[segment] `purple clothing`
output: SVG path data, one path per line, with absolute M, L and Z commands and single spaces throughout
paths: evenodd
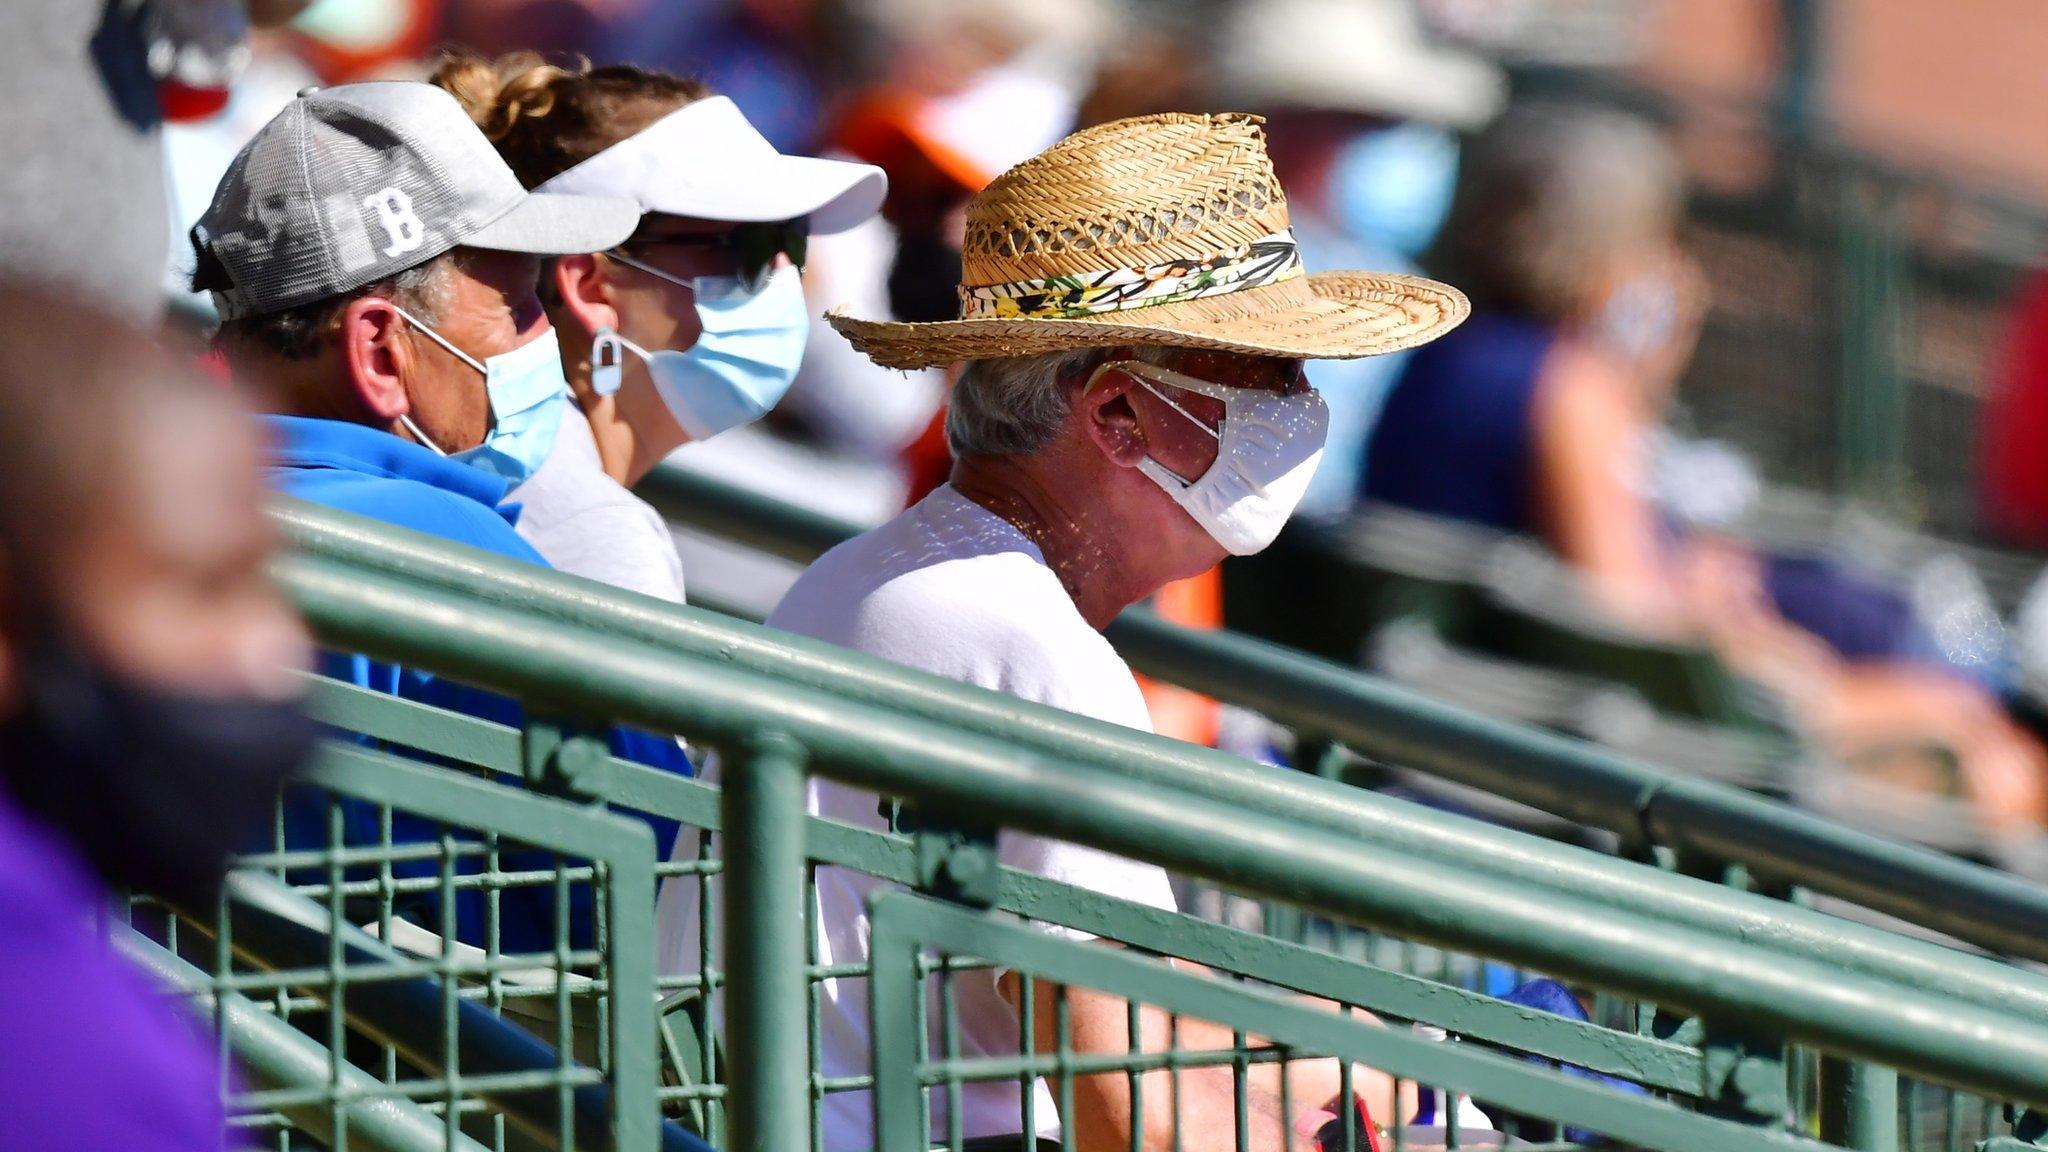
M 21 811 L 0 793 L 0 1130 L 6 1147 L 52 1152 L 216 1152 L 223 1144 L 219 1067 L 200 1022 L 175 1008 L 164 990 L 112 951 L 95 919 L 106 898 L 102 888 L 68 843 Z

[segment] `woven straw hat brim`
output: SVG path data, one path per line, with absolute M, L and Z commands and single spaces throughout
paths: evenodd
M 829 323 L 875 363 L 889 368 L 920 369 L 976 359 L 1035 355 L 1057 351 L 1130 345 L 1165 345 L 1302 359 L 1352 359 L 1401 351 L 1425 344 L 1452 330 L 1470 314 L 1465 294 L 1444 283 L 1411 275 L 1343 271 L 1311 274 L 1282 283 L 1209 298 L 1070 319 L 989 318 L 917 323 L 864 320 L 835 310 L 825 316 Z

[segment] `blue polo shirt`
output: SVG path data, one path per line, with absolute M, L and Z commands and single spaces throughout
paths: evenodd
M 513 530 L 519 508 L 503 503 L 510 486 L 501 478 L 437 454 L 413 442 L 367 426 L 332 420 L 284 416 L 265 417 L 272 435 L 270 475 L 273 483 L 286 494 L 544 566 L 547 562 Z
M 287 495 L 384 521 L 544 567 L 547 562 L 513 530 L 518 506 L 505 503 L 506 481 L 383 431 L 342 421 L 286 416 L 265 417 L 271 436 L 268 476 L 273 486 Z M 524 713 L 516 700 L 355 654 L 323 651 L 318 664 L 322 675 L 385 693 L 509 725 L 521 725 Z M 500 945 L 510 952 L 552 948 L 554 919 L 550 886 L 505 890 L 499 900 Z M 688 775 L 690 764 L 672 737 L 614 728 L 609 739 L 615 755 Z M 325 843 L 325 800 L 309 798 L 287 809 L 287 840 L 298 847 Z M 481 892 L 471 890 L 458 896 L 458 937 L 482 946 L 486 922 Z M 367 803 L 344 802 L 344 817 L 350 844 L 376 843 L 379 814 Z M 572 891 L 572 946 L 588 947 L 591 939 L 589 890 L 581 885 Z M 439 835 L 439 826 L 394 813 L 394 839 L 429 842 Z M 675 836 L 675 822 L 649 819 L 664 857 Z M 414 909 L 416 922 L 431 927 L 438 922 L 425 907 Z M 422 861 L 401 872 L 433 875 L 434 863 Z M 517 870 L 522 865 L 508 854 L 499 860 L 501 870 Z M 551 866 L 539 858 L 525 863 L 538 868 Z M 475 871 L 474 861 L 460 871 Z

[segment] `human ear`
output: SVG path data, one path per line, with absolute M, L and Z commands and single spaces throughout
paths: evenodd
M 583 330 L 581 335 L 594 336 L 599 330 L 619 327 L 619 316 L 612 297 L 612 283 L 606 263 L 591 253 L 558 257 L 550 274 L 563 311 Z
M 1123 467 L 1134 467 L 1149 455 L 1145 435 L 1131 402 L 1130 394 L 1137 380 L 1126 372 L 1114 368 L 1102 371 L 1083 387 L 1074 404 L 1077 415 L 1090 440 L 1106 458 Z
M 351 302 L 343 312 L 338 337 L 342 362 L 356 397 L 367 410 L 381 421 L 392 421 L 410 412 L 411 404 L 404 382 L 413 367 L 413 349 L 401 338 L 406 322 L 391 302 L 375 297 L 364 297 Z

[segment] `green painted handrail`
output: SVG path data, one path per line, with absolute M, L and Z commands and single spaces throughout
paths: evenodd
M 1596 904 L 1511 878 L 1474 873 L 1165 786 L 1141 788 L 1101 766 L 1061 761 L 991 739 L 616 636 L 597 644 L 586 630 L 331 562 L 296 556 L 278 564 L 279 576 L 326 644 L 424 668 L 572 715 L 601 716 L 738 750 L 773 732 L 806 750 L 805 771 L 915 802 L 930 812 L 973 811 L 980 819 L 1152 861 L 1192 876 L 1450 948 L 1477 952 L 1721 1020 L 1778 1031 L 1795 1041 L 1894 1066 L 1916 1076 L 2010 1099 L 2048 1101 L 2048 1026 L 1941 994 L 1852 972 L 1821 958 L 1801 958 Z M 750 956 L 759 927 L 728 909 L 726 940 L 736 956 Z
M 1100 762 L 1137 783 L 1185 789 L 1305 828 L 1322 828 L 1360 839 L 1379 851 L 1400 851 L 1492 874 L 1531 881 L 1589 900 L 1798 955 L 1828 955 L 1843 967 L 1950 993 L 2048 1022 L 2048 981 L 1999 963 L 1759 897 L 1436 811 L 1308 775 L 1249 763 L 1233 756 L 960 685 L 826 644 L 614 589 L 368 520 L 300 503 L 283 503 L 274 515 L 300 552 L 614 637 L 637 641 L 973 731 L 1060 758 Z
M 122 953 L 166 983 L 198 998 L 199 1006 L 215 1015 L 238 1062 L 251 1076 L 271 1089 L 335 1089 L 350 1148 L 365 1148 L 381 1152 L 488 1152 L 483 1146 L 459 1132 L 450 1133 L 447 1122 L 412 1101 L 384 1094 L 385 1086 L 325 1046 L 239 993 L 214 990 L 210 976 L 125 924 L 117 928 L 115 940 Z M 325 1099 L 309 1103 L 277 1106 L 275 1110 L 323 1144 L 333 1145 L 335 1106 Z
M 328 965 L 334 948 L 349 965 L 403 966 L 409 958 L 352 925 L 332 923 L 326 909 L 271 877 L 239 872 L 229 883 L 234 902 L 233 941 L 236 951 L 270 969 L 318 971 Z M 446 992 L 440 979 L 421 977 L 357 982 L 348 989 L 347 1002 L 351 1025 L 394 1045 L 416 1064 L 439 1071 Z M 567 1065 L 556 1049 L 470 1000 L 456 1001 L 455 1056 L 467 1076 L 526 1073 L 557 1074 Z M 561 1152 L 576 1152 L 562 1145 L 554 1088 L 485 1094 L 531 1144 Z M 594 1134 L 587 1145 L 579 1139 L 575 1148 L 610 1144 L 612 1127 L 612 1091 L 604 1082 L 576 1085 L 570 1095 L 575 1132 Z M 661 1152 L 705 1152 L 706 1144 L 665 1118 L 657 1124 Z
M 2008 875 L 1933 851 L 1884 839 L 1730 787 L 1673 775 L 1570 738 L 1464 711 L 1344 666 L 1239 635 L 1182 628 L 1140 609 L 1119 617 L 1107 633 L 1122 655 L 1142 673 L 1264 713 L 1300 732 L 1338 739 L 1363 755 L 1449 779 L 1641 842 L 1647 841 L 1742 864 L 1760 878 L 1835 896 L 2002 954 L 2048 962 L 2048 890 Z M 856 528 L 717 480 L 663 465 L 640 488 L 671 519 L 804 563 Z

